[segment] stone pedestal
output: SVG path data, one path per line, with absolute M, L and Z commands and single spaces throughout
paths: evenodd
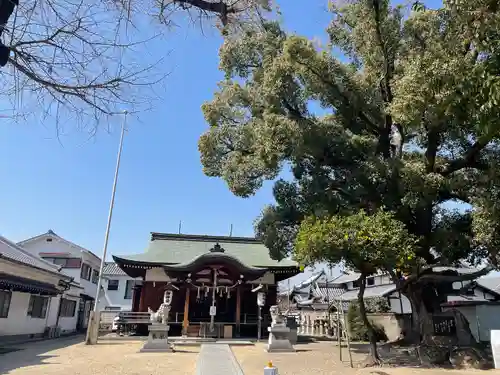
M 148 327 L 149 331 L 148 341 L 146 342 L 140 352 L 172 352 L 174 351 L 168 340 L 168 336 L 169 326 L 165 324 L 153 323 Z
M 287 321 L 286 325 L 289 329 L 290 327 L 290 332 L 289 339 L 292 345 L 294 345 L 297 343 L 298 329 L 298 325 L 295 317 L 287 317 Z
M 268 328 L 269 336 L 268 344 L 266 348 L 267 352 L 296 352 L 292 345 L 290 341 L 290 328 L 286 327 L 283 323 L 279 325 L 275 325 Z

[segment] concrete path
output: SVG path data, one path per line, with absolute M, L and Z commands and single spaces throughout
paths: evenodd
M 229 345 L 225 344 L 203 344 L 199 353 L 195 375 L 244 375 L 242 370 Z

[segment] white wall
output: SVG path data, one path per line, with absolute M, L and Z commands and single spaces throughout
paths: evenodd
M 485 300 L 483 299 L 490 300 L 495 300 L 494 296 L 486 292 L 484 292 L 482 288 L 477 287 L 473 289 L 474 293 L 474 295 L 468 295 L 467 297 L 461 296 L 447 296 L 447 301 L 449 302 L 454 301 Z
M 11 335 L 15 335 L 38 334 L 43 333 L 46 327 L 56 326 L 57 318 L 59 307 L 60 296 L 51 297 L 47 309 L 47 313 L 45 319 L 33 318 L 27 315 L 27 311 L 31 294 L 30 293 L 12 292 L 11 302 L 7 318 L 0 318 L 0 336 Z M 52 274 L 35 269 L 26 265 L 16 264 L 4 259 L 0 259 L 0 272 L 55 285 L 59 284 L 60 276 L 56 274 Z M 66 298 L 71 298 L 78 301 L 81 289 L 77 288 L 73 288 L 65 293 Z M 76 327 L 77 313 L 74 318 L 75 323 L 66 323 Z M 66 296 L 66 293 L 71 293 L 72 297 Z
M 491 330 L 500 330 L 500 321 L 499 317 L 500 313 L 500 305 L 479 305 L 476 309 L 477 322 L 478 328 L 478 335 L 477 339 L 481 341 L 490 341 L 490 334 Z
M 46 318 L 42 319 L 37 318 L 33 318 L 27 315 L 27 311 L 31 294 L 18 292 L 12 292 L 10 307 L 7 318 L 0 318 L 0 336 L 9 335 L 40 334 L 44 332 L 49 316 L 49 311 L 47 314 Z M 48 305 L 48 310 L 50 310 L 52 306 Z
M 370 285 L 367 284 L 367 288 L 375 286 L 382 285 L 393 284 L 389 275 L 373 275 L 375 276 L 371 276 L 368 278 L 373 278 L 374 282 L 374 284 Z M 355 282 L 352 281 L 345 283 L 347 290 L 351 290 L 356 289 L 359 287 L 354 288 L 354 283 Z
M 404 314 L 410 314 L 412 311 L 410 302 L 407 297 L 401 294 L 401 301 L 399 297 L 400 296 L 399 292 L 393 292 L 388 296 L 389 300 L 389 304 L 391 308 L 391 312 L 398 314 L 401 314 L 401 312 Z M 401 309 L 401 305 L 402 307 L 402 312 Z
M 79 296 L 81 289 L 76 287 L 72 287 L 67 291 L 62 294 L 64 295 L 59 295 L 52 298 L 50 311 L 50 315 L 48 321 L 48 326 L 52 327 L 57 324 L 60 329 L 62 334 L 70 333 L 76 331 L 76 327 L 78 318 L 78 310 L 80 297 Z M 74 316 L 70 317 L 66 317 L 62 316 L 57 319 L 59 312 L 59 307 L 62 299 L 65 299 L 75 301 L 76 304 Z
M 51 242 L 46 242 L 47 236 L 42 236 L 39 238 L 22 244 L 22 247 L 27 251 L 36 256 L 40 256 L 40 253 L 57 253 L 68 254 L 67 257 L 76 258 L 81 258 L 83 263 L 88 264 L 94 270 L 99 270 L 100 266 L 100 259 L 85 251 L 78 247 L 74 246 L 67 242 L 53 237 Z M 92 283 L 92 277 L 90 281 L 84 280 L 80 278 L 80 268 L 63 268 L 62 272 L 67 275 L 73 277 L 75 282 L 79 283 L 84 289 L 82 292 L 92 297 L 96 296 L 97 284 Z
M 0 318 L 0 336 L 39 334 L 44 332 L 46 327 L 54 327 L 57 322 L 57 316 L 59 312 L 59 307 L 61 296 L 50 297 L 45 318 L 33 318 L 27 315 L 31 293 L 12 292 L 10 306 L 7 318 Z M 64 298 L 74 300 L 76 303 L 75 313 L 73 317 L 60 317 L 58 325 L 61 329 L 62 333 L 70 333 L 76 331 L 76 326 L 78 314 L 78 307 L 79 297 L 69 295 L 65 295 Z
M 84 280 L 85 279 L 80 279 L 79 284 L 84 288 L 83 293 L 90 296 L 91 297 L 95 298 L 95 297 L 97 290 L 97 284 L 95 284 L 90 281 Z
M 385 285 L 393 283 L 389 275 L 378 275 L 374 277 L 375 281 L 375 285 Z
M 121 276 L 111 275 L 109 276 L 105 276 L 102 283 L 103 289 L 100 294 L 99 301 L 99 310 L 105 310 L 106 307 L 119 307 L 123 310 L 132 310 L 132 299 L 125 299 L 126 281 L 129 280 L 134 280 L 127 276 Z M 119 280 L 118 290 L 108 290 L 108 283 L 110 279 L 113 280 Z
M 477 341 L 488 342 L 490 341 L 490 330 L 500 330 L 500 320 L 498 317 L 500 313 L 500 305 L 487 305 L 467 306 L 457 306 L 456 309 L 462 313 L 467 320 L 472 334 Z M 449 311 L 454 310 L 451 308 L 444 308 L 444 311 Z

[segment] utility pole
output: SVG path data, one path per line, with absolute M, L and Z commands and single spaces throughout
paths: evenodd
M 86 345 L 97 344 L 97 339 L 99 326 L 98 315 L 100 290 L 102 283 L 102 275 L 106 257 L 111 224 L 115 198 L 116 189 L 119 172 L 125 130 L 128 111 L 124 111 L 120 138 L 113 184 L 110 204 L 102 254 L 97 286 L 97 290 L 95 298 L 93 311 L 90 317 L 87 329 Z

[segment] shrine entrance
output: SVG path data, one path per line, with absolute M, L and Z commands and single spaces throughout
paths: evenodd
M 269 258 L 269 252 L 258 240 L 251 238 L 163 234 L 153 233 L 148 254 L 125 257 L 113 257 L 119 266 L 131 277 L 143 277 L 142 286 L 133 291 L 134 311 L 145 312 L 151 310 L 156 311 L 162 303 L 164 289 L 175 286 L 168 323 L 170 328 L 169 335 L 174 336 L 225 337 L 264 337 L 267 333 L 269 306 L 276 304 L 276 285 L 280 280 L 295 275 L 298 271 L 297 265 L 290 261 L 277 262 Z M 266 302 L 260 310 L 257 306 L 257 290 L 266 294 Z M 147 326 L 143 329 L 147 334 Z
M 215 301 L 216 313 L 214 320 L 216 322 L 236 323 L 237 302 L 236 293 L 234 290 L 231 294 L 231 291 L 226 292 L 223 287 L 219 291 L 216 295 Z M 207 295 L 204 293 L 200 293 L 196 290 L 192 290 L 190 294 L 189 309 L 189 314 L 188 319 L 190 324 L 202 322 L 210 322 L 211 318 L 210 313 L 210 309 L 212 305 L 212 295 Z
M 215 246 L 211 253 L 197 259 L 184 269 L 178 266 L 164 267 L 165 271 L 169 277 L 178 279 L 186 290 L 183 323 L 183 334 L 191 336 L 212 336 L 228 338 L 238 336 L 241 322 L 241 293 L 243 289 L 250 289 L 252 285 L 245 282 L 255 280 L 262 276 L 266 270 L 245 268 L 233 258 L 223 254 L 223 249 L 218 250 Z

